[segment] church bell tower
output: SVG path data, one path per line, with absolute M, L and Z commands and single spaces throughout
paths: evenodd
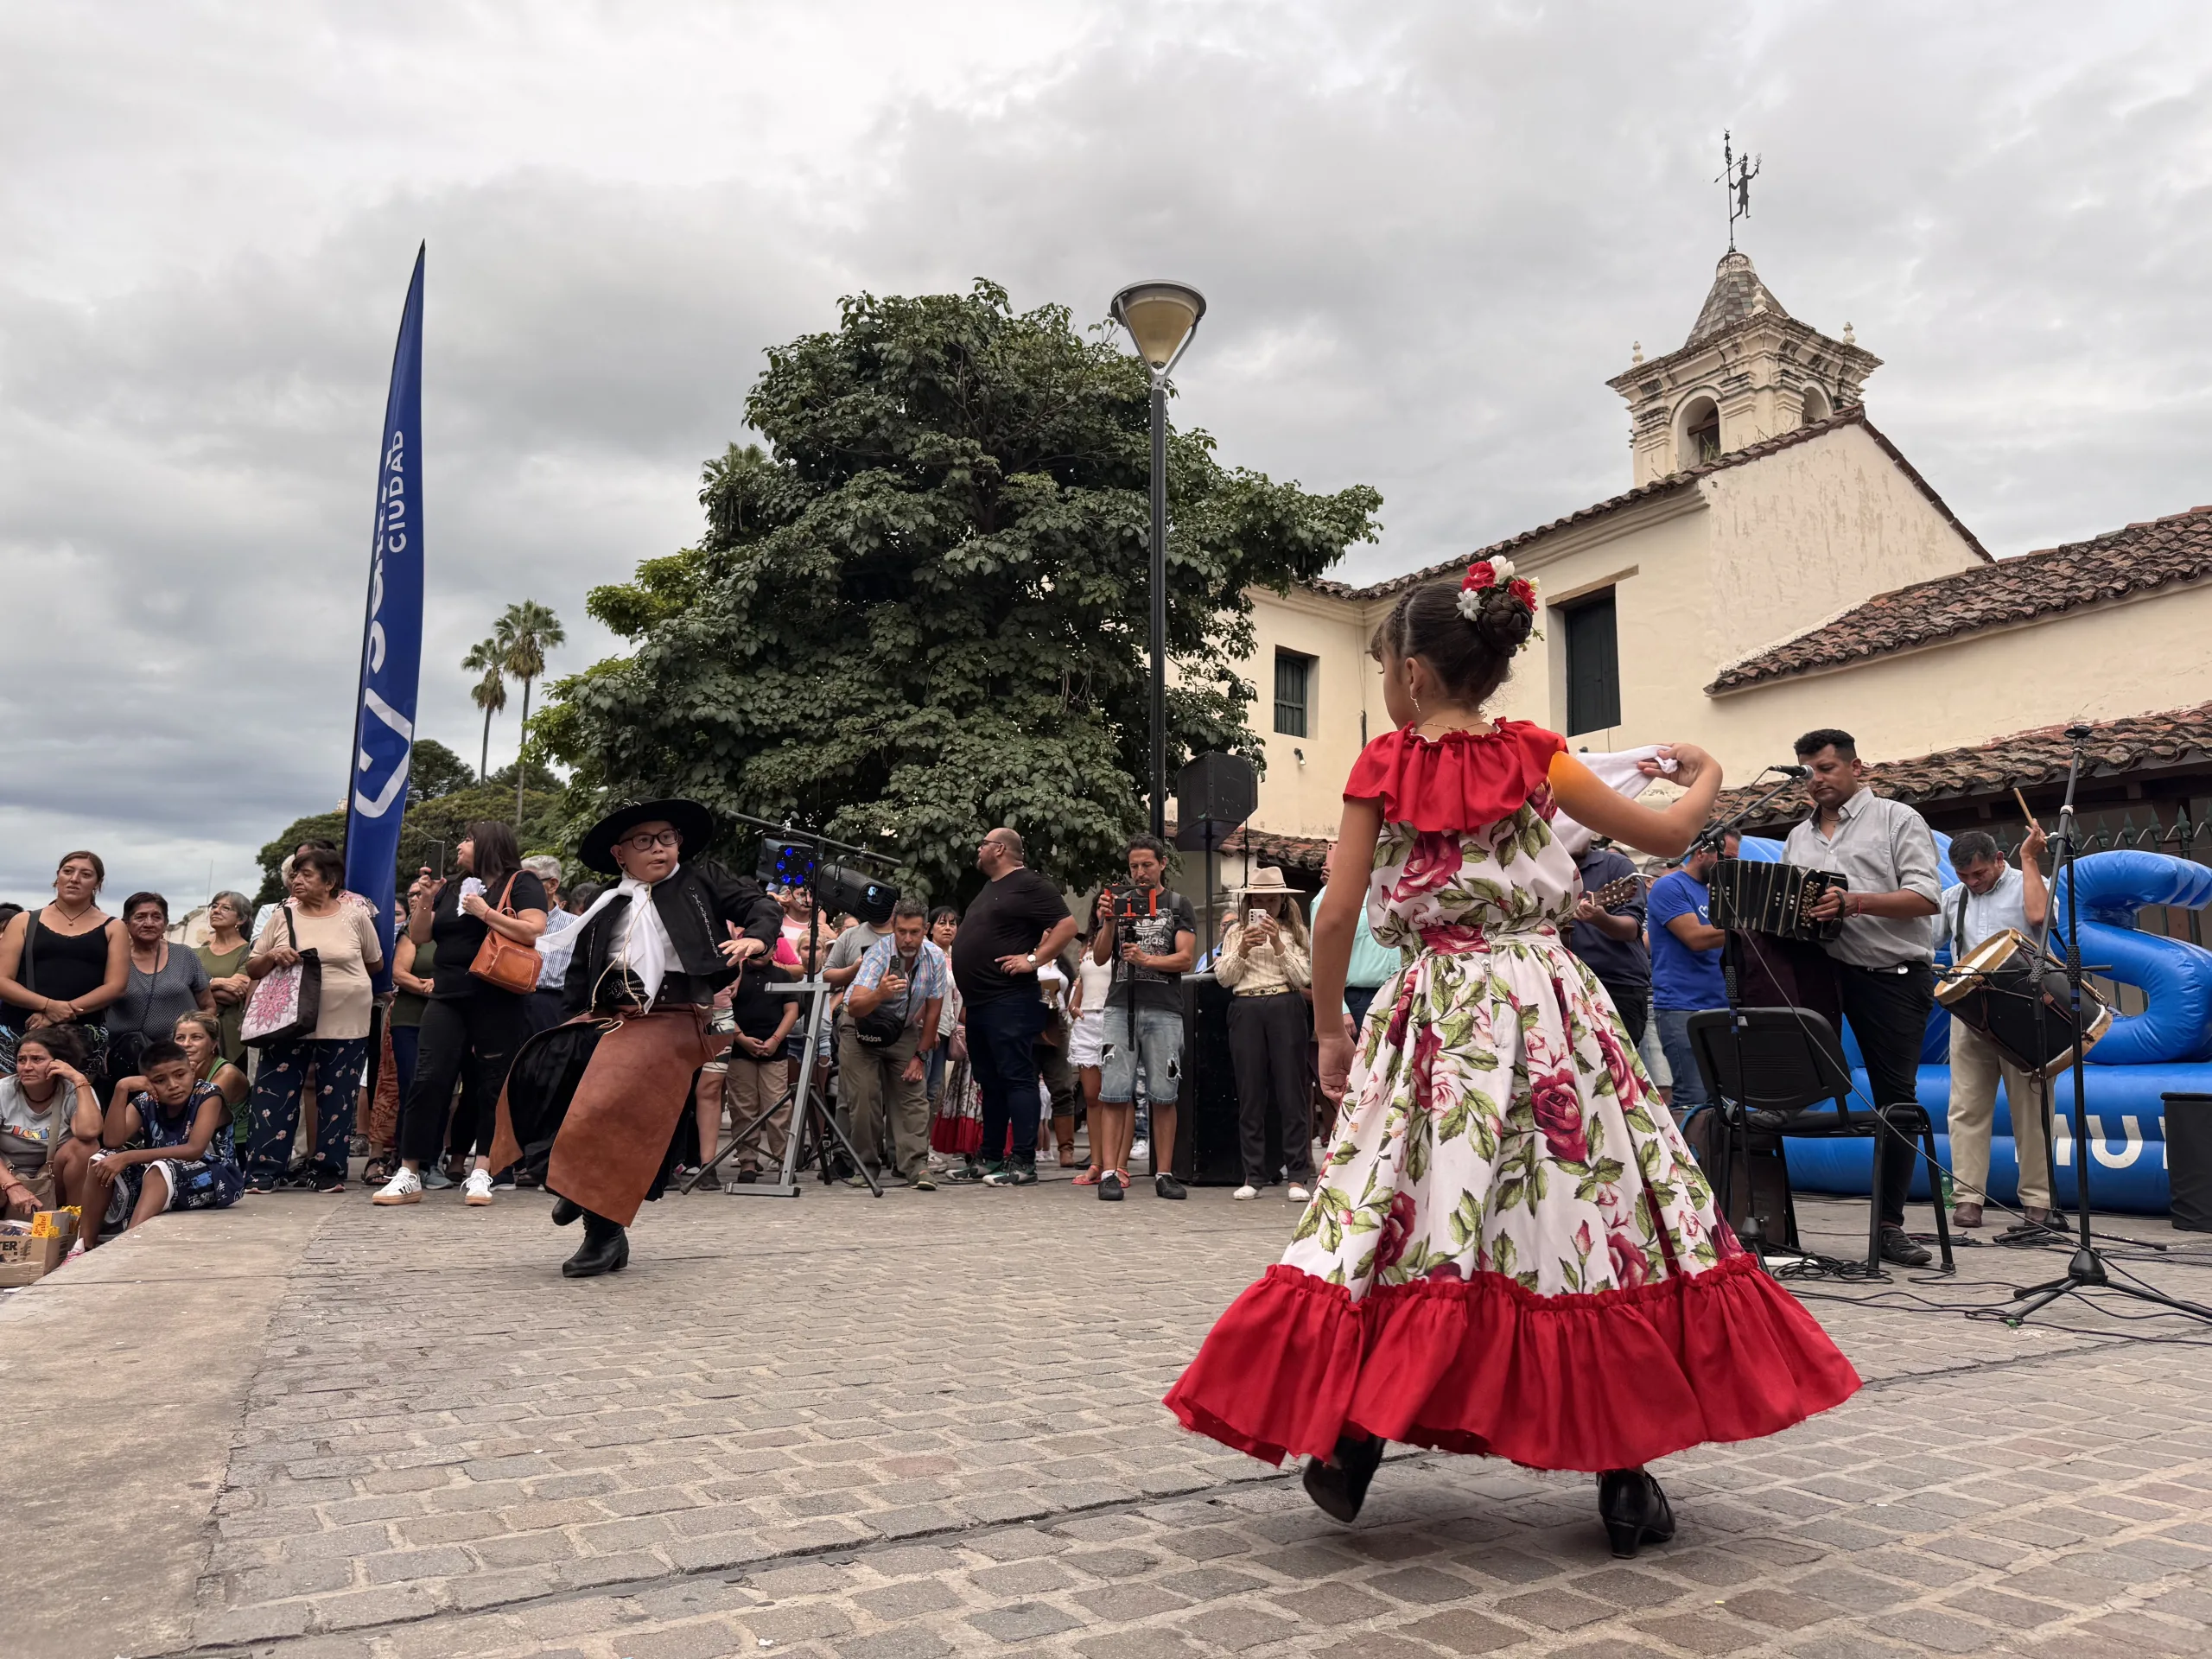
M 1830 417 L 1860 403 L 1863 382 L 1882 361 L 1857 345 L 1848 322 L 1838 340 L 1791 317 L 1759 278 L 1749 257 L 1732 248 L 1719 261 L 1714 281 L 1686 342 L 1675 352 L 1646 361 L 1638 346 L 1631 367 L 1607 382 L 1629 404 L 1634 486 L 1718 461 L 1722 455 Z

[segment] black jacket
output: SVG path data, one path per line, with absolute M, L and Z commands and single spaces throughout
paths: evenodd
M 717 946 L 729 936 L 725 924 L 735 924 L 743 937 L 757 939 L 772 950 L 780 935 L 782 908 L 750 877 L 736 875 L 717 863 L 704 860 L 683 864 L 652 890 L 653 902 L 675 950 L 669 971 L 683 973 L 717 988 L 737 977 L 738 969 L 724 960 Z M 571 1014 L 584 1012 L 590 1004 L 592 988 L 607 966 L 618 919 L 626 914 L 631 899 L 619 894 L 580 932 L 563 986 L 563 1004 Z

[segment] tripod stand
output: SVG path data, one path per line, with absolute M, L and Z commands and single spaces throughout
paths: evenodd
M 2058 867 L 2066 887 L 2066 973 L 2074 1046 L 2071 1065 L 2073 1087 L 2072 1124 L 2079 1230 L 2078 1242 L 2063 1277 L 2017 1290 L 2011 1300 L 2018 1306 L 1999 1316 L 2005 1325 L 2018 1327 L 2037 1311 L 2064 1296 L 2092 1289 L 2108 1290 L 2212 1324 L 2212 1309 L 2181 1300 L 2146 1287 L 2112 1281 L 2090 1227 L 2089 1168 L 2092 1157 L 2086 1133 L 2085 1029 L 2082 1016 L 2083 974 L 2078 934 L 2078 886 L 2075 874 L 2079 836 L 2075 799 L 2083 754 L 2093 729 L 2079 724 L 2066 730 L 2072 747 L 2066 792 L 2060 811 Z
M 813 1082 L 831 987 L 819 970 L 821 913 L 824 903 L 832 901 L 821 887 L 822 880 L 836 880 L 835 902 L 860 907 L 849 896 L 859 877 L 821 861 L 825 846 L 885 866 L 891 861 L 865 849 L 834 841 L 816 832 L 798 836 L 812 851 L 804 861 L 803 880 L 810 896 L 807 969 L 814 977 L 770 988 L 773 995 L 809 997 L 798 1073 L 781 1096 L 742 1125 L 734 1124 L 731 1143 L 707 1159 L 682 1190 L 688 1194 L 788 1105 L 791 1108 L 786 1145 L 776 1181 L 724 1181 L 727 1195 L 797 1198 L 801 1192 L 797 1180 L 803 1144 L 810 1138 L 817 1152 L 822 1182 L 827 1185 L 834 1179 L 830 1148 L 833 1140 L 877 1198 L 884 1190 L 851 1142 Z M 790 826 L 736 812 L 738 819 L 789 838 L 798 834 Z M 898 890 L 868 885 L 867 893 L 880 896 L 886 916 Z M 771 844 L 771 852 L 803 850 L 794 840 Z M 776 879 L 785 879 L 779 864 Z
M 817 978 L 776 988 L 776 995 L 809 996 L 809 1011 L 804 1025 L 803 1052 L 795 1077 L 779 1097 L 741 1125 L 734 1124 L 730 1142 L 704 1162 L 683 1189 L 688 1195 L 741 1146 L 746 1144 L 778 1113 L 791 1108 L 790 1125 L 782 1163 L 773 1182 L 724 1180 L 722 1192 L 732 1196 L 798 1197 L 797 1173 L 802 1161 L 802 1144 L 810 1136 L 817 1151 L 822 1182 L 828 1185 L 833 1179 L 830 1153 L 832 1140 L 861 1173 L 875 1198 L 883 1197 L 883 1189 L 839 1125 L 823 1095 L 814 1088 L 817 1046 L 830 988 L 826 981 Z

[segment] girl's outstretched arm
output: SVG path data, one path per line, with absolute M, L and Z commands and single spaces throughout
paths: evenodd
M 1555 800 L 1569 816 L 1597 834 L 1654 855 L 1673 858 L 1685 852 L 1707 822 L 1722 779 L 1721 767 L 1708 753 L 1693 745 L 1678 744 L 1661 751 L 1678 764 L 1671 780 L 1682 786 L 1685 792 L 1664 809 L 1645 807 L 1618 794 L 1603 783 L 1571 753 L 1560 752 L 1550 761 L 1547 778 Z

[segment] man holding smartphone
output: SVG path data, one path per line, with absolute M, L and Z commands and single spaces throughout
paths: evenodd
M 1128 843 L 1128 887 L 1105 888 L 1099 895 L 1091 959 L 1114 968 L 1103 1015 L 1099 1123 L 1094 1126 L 1093 1155 L 1101 1166 L 1100 1198 L 1120 1199 L 1130 1179 L 1127 1166 L 1134 1137 L 1135 1081 L 1141 1067 L 1150 1108 L 1155 1192 L 1161 1198 L 1183 1199 L 1186 1191 L 1173 1173 L 1185 1020 L 1179 976 L 1191 969 L 1195 955 L 1196 913 L 1187 899 L 1165 887 L 1166 846 L 1154 836 L 1141 834 Z

